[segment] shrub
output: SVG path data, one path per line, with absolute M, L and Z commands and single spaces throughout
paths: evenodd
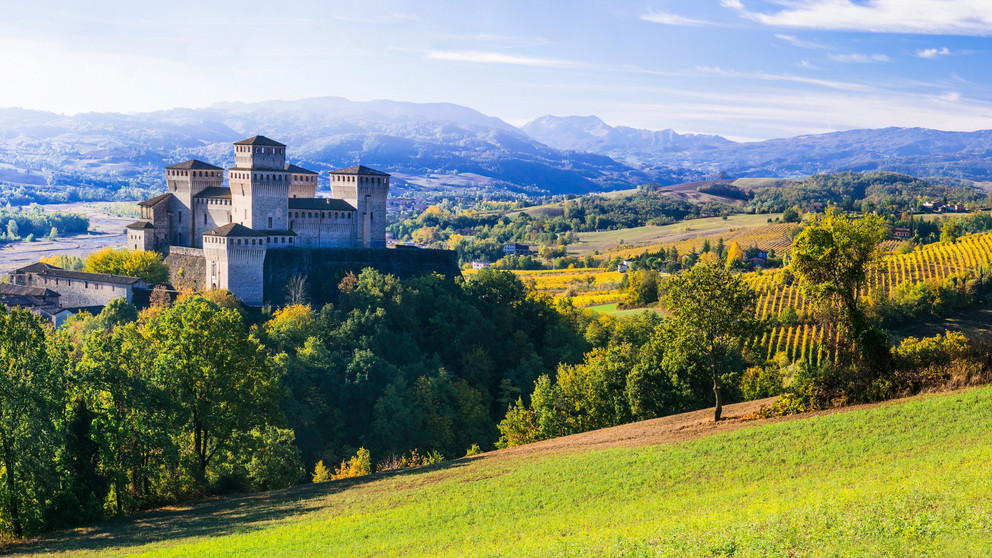
M 359 448 L 355 455 L 349 459 L 342 462 L 340 467 L 336 469 L 334 473 L 331 477 L 332 480 L 364 476 L 368 475 L 372 473 L 370 452 L 364 448 Z
M 312 475 L 312 482 L 317 483 L 332 480 L 332 474 L 330 470 L 324 465 L 323 460 L 319 460 L 316 465 L 314 471 Z
M 472 444 L 472 446 L 468 449 L 466 453 L 466 457 L 468 457 L 481 454 L 482 452 L 478 444 Z

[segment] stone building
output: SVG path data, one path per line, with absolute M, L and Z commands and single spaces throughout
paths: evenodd
M 67 270 L 42 263 L 36 263 L 8 273 L 11 285 L 38 288 L 51 291 L 58 294 L 57 304 L 60 308 L 71 309 L 101 307 L 118 298 L 124 298 L 130 302 L 136 289 L 149 289 L 147 283 L 143 279 L 116 275 Z
M 141 220 L 127 226 L 127 248 L 134 250 L 154 250 L 166 253 L 178 253 L 205 258 L 205 288 L 228 289 L 248 305 L 260 305 L 263 301 L 263 265 L 268 251 L 289 248 L 319 248 L 380 249 L 386 247 L 386 206 L 390 175 L 361 165 L 330 172 L 331 198 L 316 198 L 318 173 L 286 163 L 286 145 L 262 136 L 234 142 L 235 164 L 226 171 L 228 186 L 224 186 L 224 169 L 201 161 L 191 160 L 166 167 L 166 193 L 140 203 Z

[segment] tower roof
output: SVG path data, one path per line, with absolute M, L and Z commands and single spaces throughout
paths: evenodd
M 127 229 L 141 230 L 142 229 L 154 229 L 154 225 L 147 221 L 137 221 L 126 226 Z
M 192 159 L 187 161 L 164 167 L 167 169 L 192 170 L 224 170 L 221 168 L 196 159 Z
M 286 145 L 261 135 L 257 135 L 247 139 L 235 142 L 234 145 L 245 145 L 268 146 L 286 147 Z
M 347 168 L 330 171 L 330 174 L 355 175 L 391 176 L 389 174 L 361 165 L 356 165 Z
M 194 198 L 216 198 L 231 199 L 231 189 L 227 187 L 208 187 L 201 191 L 201 192 L 194 196 Z
M 264 237 L 268 236 L 266 233 L 254 230 L 238 223 L 230 223 L 203 233 L 204 235 L 226 237 Z
M 154 206 L 174 196 L 172 193 L 166 193 L 138 203 L 139 206 L 150 207 Z
M 285 170 L 292 173 L 301 174 L 306 174 L 317 175 L 318 173 L 293 164 L 285 164 Z

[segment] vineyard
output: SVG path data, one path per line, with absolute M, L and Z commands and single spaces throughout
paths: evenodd
M 623 278 L 623 273 L 616 271 L 610 271 L 599 268 L 572 268 L 557 270 L 516 270 L 510 271 L 515 275 L 531 290 L 561 297 L 570 296 L 574 305 L 581 307 L 617 302 L 623 299 L 624 295 L 618 287 Z M 475 270 L 466 270 L 462 272 L 467 276 L 474 274 Z
M 867 289 L 867 297 L 888 298 L 898 286 L 925 282 L 942 283 L 954 277 L 967 280 L 986 272 L 992 264 L 992 233 L 981 233 L 960 238 L 956 243 L 938 243 L 925 246 L 906 254 L 888 256 L 884 260 L 882 268 L 874 275 Z M 804 360 L 818 362 L 826 355 L 827 345 L 823 340 L 830 337 L 821 326 L 802 324 L 776 327 L 762 336 L 752 348 L 770 358 L 782 352 L 791 360 Z M 757 317 L 779 317 L 790 308 L 794 310 L 798 320 L 802 320 L 811 308 L 797 284 L 785 284 L 785 273 L 756 273 L 747 274 L 744 280 L 758 292 Z
M 741 229 L 734 229 L 716 234 L 709 234 L 696 236 L 673 242 L 663 242 L 637 247 L 622 248 L 604 253 L 606 257 L 614 257 L 619 256 L 626 259 L 649 253 L 659 252 L 663 248 L 669 251 L 673 246 L 682 254 L 690 253 L 694 248 L 698 253 L 702 249 L 704 242 L 709 241 L 714 248 L 721 237 L 727 247 L 735 241 L 744 249 L 754 246 L 767 250 L 773 250 L 781 254 L 786 253 L 791 245 L 792 237 L 798 230 L 798 225 L 781 223 Z

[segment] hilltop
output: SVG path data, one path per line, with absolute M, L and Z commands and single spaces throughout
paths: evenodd
M 988 556 L 992 509 L 987 497 L 987 466 L 992 450 L 984 441 L 992 424 L 992 387 L 936 396 L 932 395 L 793 418 L 703 426 L 705 411 L 591 432 L 404 472 L 306 486 L 243 497 L 226 498 L 142 514 L 127 520 L 57 534 L 17 547 L 16 551 L 77 556 L 142 553 L 152 556 L 292 555 L 463 555 L 760 556 L 898 556 L 921 555 Z M 761 402 L 728 408 L 728 414 L 738 415 L 756 408 Z

